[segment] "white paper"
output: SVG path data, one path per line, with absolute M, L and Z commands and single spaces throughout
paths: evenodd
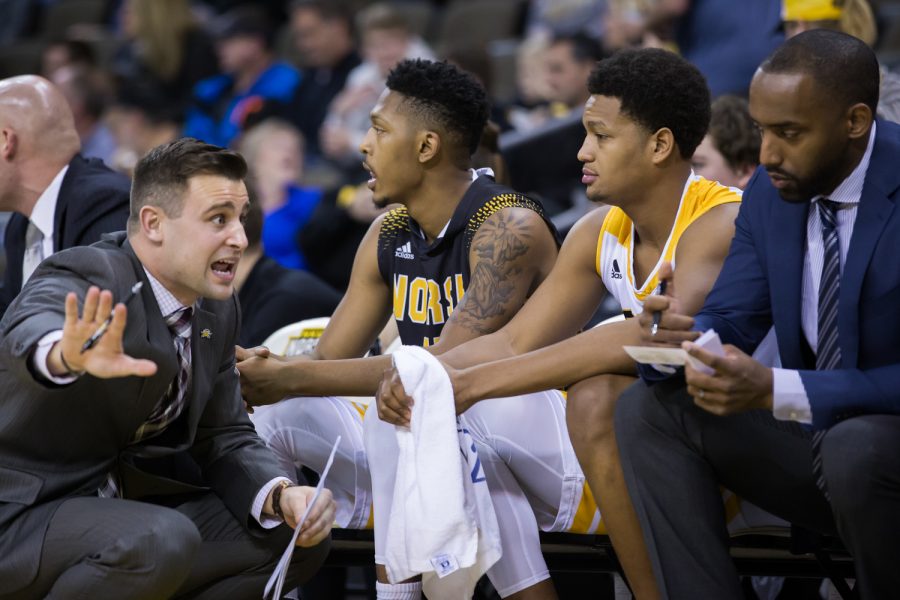
M 300 531 L 312 508 L 315 504 L 324 488 L 325 481 L 333 462 L 336 452 L 342 437 L 338 436 L 323 470 L 313 496 L 302 516 L 295 527 L 291 540 L 266 585 L 263 596 L 264 600 L 269 597 L 272 591 L 271 597 L 276 600 L 281 598 L 283 587 L 288 569 Z
M 639 363 L 654 365 L 665 365 L 682 366 L 688 361 L 694 369 L 711 375 L 715 371 L 680 348 L 650 347 L 640 346 L 623 346 L 626 353 Z M 725 356 L 724 351 L 718 334 L 710 328 L 693 342 L 708 352 L 719 356 Z

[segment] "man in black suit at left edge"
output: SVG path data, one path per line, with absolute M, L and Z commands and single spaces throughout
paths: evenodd
M 26 598 L 260 598 L 267 579 L 290 539 L 294 527 L 314 497 L 313 488 L 295 485 L 257 435 L 244 410 L 235 363 L 235 340 L 240 329 L 240 313 L 233 287 L 235 268 L 247 244 L 242 222 L 248 207 L 245 160 L 233 152 L 187 138 L 153 149 L 136 166 L 127 231 L 111 234 L 96 244 L 64 250 L 44 259 L 0 321 L 0 576 L 0 600 Z M 324 561 L 335 510 L 331 493 L 326 489 L 314 503 L 299 536 L 285 590 L 309 579 Z M 88 342 L 112 314 L 110 325 L 92 347 Z M 199 469 L 177 469 L 187 454 Z M 138 282 L 142 284 L 133 298 L 127 298 Z
M 97 159 L 86 159 L 79 154 L 80 143 L 70 108 L 60 91 L 47 80 L 33 75 L 27 75 L 0 80 L 0 211 L 15 211 L 7 226 L 4 239 L 7 266 L 0 294 L 0 317 L 41 260 L 62 249 L 97 242 L 104 233 L 123 230 L 128 216 L 129 179 L 123 175 L 113 172 Z

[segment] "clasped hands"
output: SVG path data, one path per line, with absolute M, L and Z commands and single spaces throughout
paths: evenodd
M 642 312 L 638 317 L 643 345 L 663 347 L 681 347 L 691 356 L 714 370 L 713 374 L 706 374 L 686 363 L 684 368 L 687 390 L 698 406 L 711 413 L 722 416 L 752 409 L 772 409 L 773 372 L 732 344 L 723 345 L 725 356 L 716 356 L 693 343 L 700 333 L 693 330 L 694 319 L 681 311 L 672 279 L 672 268 L 670 263 L 662 263 L 659 274 L 660 279 L 666 278 L 668 282 L 666 295 L 651 295 L 645 299 Z M 660 312 L 659 326 L 655 336 L 650 333 L 655 312 Z

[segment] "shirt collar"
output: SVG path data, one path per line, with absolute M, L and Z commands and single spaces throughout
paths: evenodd
M 860 162 L 846 179 L 842 181 L 828 197 L 832 202 L 846 204 L 859 203 L 861 196 L 866 174 L 872 155 L 876 133 L 876 125 L 873 121 L 866 150 Z M 820 195 L 813 198 L 814 201 L 825 197 Z
M 68 163 L 60 170 L 39 197 L 33 208 L 29 219 L 40 232 L 45 240 L 52 240 L 54 232 L 54 224 L 55 212 L 62 181 L 69 167 Z
M 164 318 L 188 307 L 182 303 L 168 290 L 144 267 L 144 271 L 149 281 L 155 298 L 160 309 L 161 313 Z

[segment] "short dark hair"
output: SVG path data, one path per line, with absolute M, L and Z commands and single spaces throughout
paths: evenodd
M 178 218 L 183 208 L 183 195 L 192 177 L 203 175 L 218 175 L 234 181 L 243 181 L 247 174 L 247 165 L 239 153 L 192 138 L 183 138 L 155 147 L 138 161 L 134 171 L 130 199 L 129 232 L 137 227 L 141 208 L 148 205 L 161 207 L 167 216 Z
M 705 79 L 696 67 L 672 52 L 653 48 L 621 50 L 610 57 L 599 62 L 589 77 L 588 87 L 591 94 L 617 98 L 621 103 L 621 111 L 652 133 L 666 127 L 672 131 L 682 157 L 689 160 L 706 133 L 710 118 L 710 93 Z
M 596 62 L 605 58 L 608 56 L 600 40 L 583 32 L 560 34 L 555 35 L 551 42 L 551 46 L 565 43 L 570 44 L 572 57 L 574 61 L 579 63 L 592 62 Z
M 452 143 L 467 151 L 466 158 L 474 154 L 489 116 L 490 106 L 486 91 L 474 76 L 445 61 L 436 62 L 422 59 L 400 61 L 389 74 L 386 81 L 387 88 L 404 96 L 404 103 L 409 106 L 416 115 L 430 125 L 437 125 L 446 132 Z
M 348 31 L 352 31 L 353 10 L 349 0 L 293 0 L 289 5 L 289 11 L 292 13 L 297 10 L 302 9 L 308 9 L 316 11 L 323 20 L 338 20 L 342 21 L 346 24 Z
M 755 166 L 759 164 L 759 155 L 761 143 L 761 137 L 756 125 L 750 116 L 747 100 L 742 97 L 730 95 L 719 96 L 712 104 L 710 124 L 708 132 L 716 149 L 721 153 L 730 168 L 737 170 L 747 166 Z
M 764 60 L 759 68 L 765 73 L 786 73 L 809 74 L 822 90 L 828 92 L 822 96 L 842 102 L 842 109 L 858 103 L 865 103 L 875 115 L 879 98 L 880 70 L 876 56 L 870 47 L 858 38 L 841 32 L 823 29 L 818 29 L 801 33 L 789 39 Z

